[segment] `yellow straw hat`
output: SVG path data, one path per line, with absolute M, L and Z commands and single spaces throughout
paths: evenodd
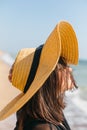
M 4 108 L 0 111 L 0 120 L 2 120 L 6 118 L 20 109 L 34 94 L 38 91 L 49 76 L 51 73 L 55 68 L 58 62 L 60 56 L 62 56 L 66 59 L 67 63 L 72 64 L 77 64 L 78 62 L 78 44 L 77 40 L 76 35 L 72 27 L 69 23 L 65 21 L 61 21 L 60 23 L 56 25 L 56 26 L 46 41 L 45 44 L 35 49 L 36 48 L 27 48 L 20 50 L 20 52 L 18 54 L 13 67 L 12 78 L 12 84 L 17 88 L 23 92 L 20 94 L 14 99 Z M 9 96 L 11 96 L 10 94 Z

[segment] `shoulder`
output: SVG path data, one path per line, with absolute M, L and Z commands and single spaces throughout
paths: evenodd
M 43 124 L 38 124 L 35 126 L 34 126 L 32 130 L 60 130 L 60 128 L 58 128 L 54 125 L 50 123 L 41 123 Z
M 24 130 L 30 130 L 28 129 L 33 130 L 59 130 L 61 129 L 56 129 L 58 128 L 54 125 L 48 122 L 39 120 L 33 120 L 29 122 L 26 122 L 24 126 Z
M 32 130 L 51 130 L 49 124 L 50 123 L 43 123 L 45 124 L 41 123 L 43 124 L 38 124 L 34 126 Z

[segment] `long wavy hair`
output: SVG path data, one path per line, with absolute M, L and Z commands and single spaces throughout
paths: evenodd
M 57 65 L 55 69 L 48 78 L 36 94 L 17 112 L 17 121 L 16 126 L 14 130 L 23 130 L 24 123 L 27 117 L 31 119 L 45 120 L 46 121 L 56 125 L 60 125 L 58 124 L 63 121 L 63 110 L 65 107 L 65 103 L 64 99 L 65 94 L 63 92 L 61 95 L 61 90 L 62 82 L 64 79 L 64 84 L 67 88 L 68 79 L 67 76 L 69 72 L 71 77 L 71 79 L 74 85 L 74 87 L 78 87 L 77 86 L 71 72 L 70 73 L 67 69 L 66 73 L 66 77 L 64 77 L 64 70 L 67 66 L 66 60 L 62 57 L 60 57 L 60 58 Z M 61 72 L 61 77 L 59 76 L 59 72 Z

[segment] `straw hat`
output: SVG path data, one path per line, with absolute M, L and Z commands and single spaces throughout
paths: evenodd
M 76 36 L 74 31 L 72 27 L 69 23 L 65 21 L 61 21 L 60 23 L 56 25 L 56 26 L 46 41 L 45 44 L 35 49 L 36 48 L 27 48 L 20 50 L 20 52 L 18 54 L 14 64 L 12 76 L 12 84 L 17 88 L 23 92 L 20 94 L 7 105 L 4 109 L 0 111 L 0 120 L 2 120 L 6 118 L 20 109 L 34 94 L 38 91 L 49 76 L 51 73 L 55 68 L 58 62 L 59 57 L 62 56 L 66 58 L 67 63 L 72 64 L 77 64 L 78 62 L 78 44 Z M 10 94 L 9 96 L 11 96 Z

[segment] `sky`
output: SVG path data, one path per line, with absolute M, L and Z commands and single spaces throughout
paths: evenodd
M 87 61 L 87 0 L 42 0 L 17 0 L 0 0 L 0 50 L 5 51 L 11 53 L 18 53 L 18 51 L 22 48 L 36 47 L 41 44 L 45 43 L 45 42 L 47 38 L 58 22 L 62 21 L 63 20 L 67 21 L 72 24 L 73 27 L 76 33 L 79 45 L 79 58 L 82 59 L 86 59 Z

